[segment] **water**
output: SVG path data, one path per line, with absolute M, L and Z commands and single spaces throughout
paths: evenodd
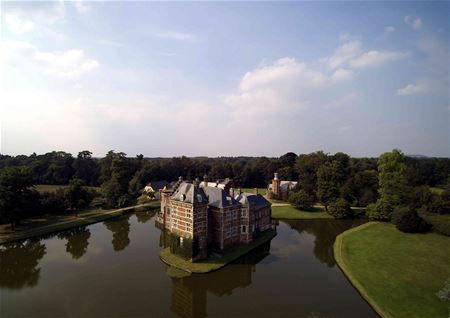
M 277 236 L 270 242 L 230 265 L 214 273 L 178 278 L 168 276 L 167 268 L 158 257 L 161 241 L 161 231 L 155 227 L 153 215 L 147 212 L 139 212 L 122 218 L 72 230 L 42 238 L 0 246 L 0 317 L 7 317 L 275 317 L 376 317 L 375 313 L 348 282 L 334 262 L 332 247 L 336 235 L 349 228 L 361 224 L 359 220 L 350 221 L 322 220 L 280 221 Z

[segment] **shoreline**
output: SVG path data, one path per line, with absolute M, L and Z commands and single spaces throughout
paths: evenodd
M 247 254 L 256 248 L 267 242 L 271 241 L 277 234 L 276 229 L 269 229 L 258 238 L 250 243 L 238 246 L 227 250 L 221 258 L 210 258 L 197 262 L 191 262 L 171 253 L 169 247 L 162 249 L 159 255 L 162 262 L 169 266 L 173 267 L 191 274 L 193 273 L 198 274 L 206 274 L 220 269 L 239 258 Z
M 4 235 L 4 237 L 0 238 L 0 245 L 26 239 L 32 238 L 38 236 L 45 235 L 69 229 L 76 227 L 90 225 L 117 217 L 131 212 L 135 209 L 149 207 L 159 208 L 159 201 L 154 201 L 152 202 L 118 209 L 112 210 L 106 212 L 85 216 L 80 215 L 77 219 L 54 223 L 32 229 L 19 231 L 10 234 Z

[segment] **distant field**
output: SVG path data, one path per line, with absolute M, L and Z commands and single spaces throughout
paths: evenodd
M 255 192 L 255 188 L 242 188 L 241 190 L 246 193 L 253 193 Z M 258 194 L 265 195 L 265 194 L 267 190 L 266 188 L 258 188 Z M 237 190 L 239 190 L 238 188 Z
M 314 207 L 314 211 L 305 211 L 297 209 L 290 205 L 285 206 L 272 206 L 272 218 L 277 219 L 330 219 L 334 217 L 325 212 L 324 208 L 319 206 Z
M 443 188 L 437 187 L 432 187 L 430 188 L 431 192 L 438 194 L 441 194 L 444 190 Z
M 68 185 L 47 185 L 42 184 L 38 185 L 34 185 L 36 186 L 34 187 L 39 193 L 43 193 L 54 192 L 61 188 L 63 189 L 68 187 Z M 93 190 L 100 190 L 100 187 L 87 187 Z

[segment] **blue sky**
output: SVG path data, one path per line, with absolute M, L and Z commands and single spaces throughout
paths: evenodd
M 306 153 L 322 149 L 331 153 L 342 151 L 355 156 L 376 156 L 397 147 L 407 153 L 449 157 L 449 2 L 209 2 L 157 3 L 145 2 L 2 2 L 1 111 L 1 153 L 17 155 L 62 150 L 74 153 L 88 148 L 99 157 L 111 149 L 123 151 L 130 155 L 141 153 L 147 156 L 250 155 L 278 156 L 288 151 Z

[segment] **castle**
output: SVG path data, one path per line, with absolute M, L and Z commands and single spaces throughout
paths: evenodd
M 287 200 L 289 195 L 289 191 L 293 189 L 297 184 L 299 182 L 280 180 L 278 177 L 278 173 L 274 173 L 274 177 L 271 184 L 268 185 L 268 192 L 269 194 L 271 199 L 281 200 L 285 201 Z
M 193 182 L 185 182 L 180 178 L 173 188 L 161 191 L 161 209 L 156 218 L 156 222 L 179 238 L 179 244 L 183 245 L 183 238 L 196 239 L 196 250 L 192 257 L 192 261 L 205 259 L 210 251 L 222 251 L 233 246 L 249 243 L 262 232 L 271 228 L 271 203 L 259 194 L 244 193 L 240 191 L 236 193 L 229 178 L 224 182 L 211 183 L 207 181 L 206 177 L 201 184 L 198 179 Z

